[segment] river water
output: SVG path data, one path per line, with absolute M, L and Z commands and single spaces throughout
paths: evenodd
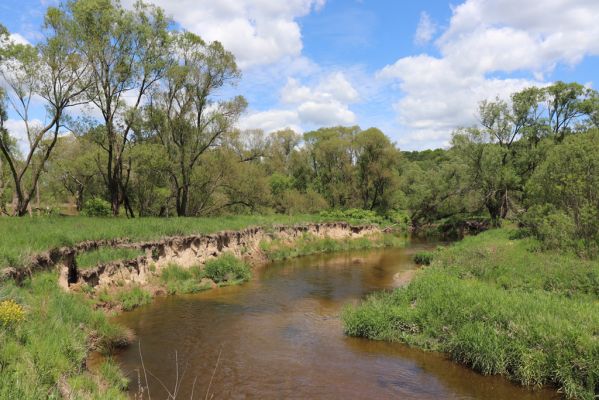
M 442 355 L 409 348 L 401 344 L 345 337 L 339 315 L 345 304 L 354 303 L 375 290 L 390 289 L 398 284 L 397 274 L 416 268 L 410 259 L 415 252 L 433 246 L 425 243 L 412 243 L 405 248 L 381 249 L 329 255 L 310 256 L 271 264 L 257 271 L 253 280 L 240 286 L 220 288 L 198 294 L 158 298 L 151 304 L 120 315 L 115 320 L 136 331 L 137 339 L 132 345 L 117 355 L 117 360 L 131 379 L 130 392 L 132 397 L 140 392 L 139 387 L 148 384 L 151 399 L 163 399 L 174 393 L 178 399 L 222 399 L 472 399 L 546 399 L 556 397 L 552 391 L 528 391 L 498 377 L 484 377 L 448 360 Z

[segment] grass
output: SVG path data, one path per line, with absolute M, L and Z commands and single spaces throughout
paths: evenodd
M 203 270 L 205 277 L 211 279 L 215 282 L 220 284 L 225 283 L 234 283 L 246 281 L 251 278 L 251 271 L 249 265 L 243 261 L 228 253 L 224 253 L 219 257 L 215 259 L 207 261 Z
M 599 391 L 599 297 L 597 281 L 599 264 L 581 260 L 575 257 L 535 251 L 536 243 L 531 240 L 510 240 L 510 230 L 494 230 L 467 239 L 447 249 L 436 252 L 431 266 L 421 271 L 407 287 L 390 292 L 377 293 L 369 297 L 360 306 L 347 308 L 343 314 L 346 334 L 379 340 L 400 341 L 426 349 L 446 352 L 455 360 L 485 374 L 501 374 L 526 386 L 556 385 L 568 398 L 593 399 Z
M 103 247 L 96 250 L 85 252 L 77 255 L 76 258 L 77 267 L 83 269 L 94 267 L 99 264 L 122 260 L 128 260 L 136 258 L 141 255 L 144 255 L 142 251 L 138 249 Z
M 122 306 L 123 310 L 129 311 L 139 306 L 147 304 L 151 302 L 152 297 L 150 293 L 143 289 L 137 286 L 124 290 L 119 293 L 117 297 L 118 300 Z
M 17 287 L 11 282 L 5 283 L 0 289 L 0 299 L 13 299 L 25 308 L 25 318 L 9 329 L 0 329 L 0 398 L 21 399 L 60 398 L 57 383 L 63 377 L 72 387 L 76 398 L 88 397 L 95 398 L 122 398 L 121 394 L 94 384 L 83 385 L 84 381 L 92 379 L 82 369 L 89 347 L 108 354 L 116 344 L 124 341 L 124 331 L 119 327 L 109 323 L 103 313 L 92 309 L 91 302 L 79 294 L 66 293 L 56 285 L 58 277 L 55 273 L 46 272 L 38 274 L 24 282 L 23 286 Z M 88 396 L 83 392 L 93 394 Z
M 434 252 L 423 251 L 415 254 L 413 258 L 415 263 L 421 265 L 430 265 L 433 260 L 434 256 Z
M 132 241 L 152 240 L 170 236 L 212 233 L 223 230 L 237 230 L 252 226 L 292 225 L 301 223 L 331 221 L 329 217 L 314 215 L 257 215 L 253 216 L 231 216 L 208 218 L 138 218 L 134 219 L 116 218 L 68 217 L 26 217 L 18 218 L 0 217 L 0 269 L 8 266 L 22 267 L 30 256 L 53 248 L 72 245 L 87 240 L 126 238 Z
M 173 264 L 163 269 L 160 276 L 160 280 L 169 294 L 178 294 L 193 293 L 208 289 L 211 287 L 205 284 L 202 284 L 201 281 L 204 276 L 203 272 L 199 267 L 183 268 L 177 265 Z
M 396 236 L 389 234 L 376 235 L 352 239 L 344 239 L 320 238 L 310 234 L 305 234 L 303 237 L 290 244 L 276 239 L 270 242 L 262 242 L 260 245 L 262 250 L 270 260 L 280 260 L 318 253 L 323 253 L 383 247 L 398 247 L 404 244 L 405 240 Z

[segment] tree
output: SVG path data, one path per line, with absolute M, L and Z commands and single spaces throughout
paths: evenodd
M 584 101 L 586 97 L 590 95 L 592 91 L 577 83 L 566 83 L 559 81 L 545 88 L 545 92 L 549 124 L 556 142 L 562 142 L 566 134 L 571 133 L 571 124 L 581 117 L 585 115 Z
M 189 216 L 190 191 L 194 170 L 199 164 L 204 153 L 218 144 L 219 139 L 229 130 L 247 105 L 244 97 L 238 96 L 228 101 L 213 101 L 214 93 L 229 84 L 238 81 L 240 74 L 233 55 L 224 49 L 219 42 L 206 43 L 198 36 L 188 31 L 174 37 L 170 51 L 174 58 L 159 86 L 152 94 L 150 105 L 146 108 L 147 128 L 151 134 L 155 135 L 164 147 L 171 163 L 170 176 L 176 201 L 176 209 L 179 216 Z
M 399 152 L 386 136 L 379 129 L 371 128 L 357 134 L 355 139 L 357 176 L 357 189 L 360 194 L 362 208 L 382 212 L 394 207 L 394 196 L 397 189 Z
M 119 215 L 120 205 L 124 203 L 129 215 L 133 216 L 127 195 L 127 178 L 131 168 L 125 166 L 125 153 L 130 141 L 134 126 L 139 120 L 138 112 L 145 95 L 156 82 L 163 77 L 167 67 L 167 54 L 169 46 L 168 21 L 161 9 L 138 1 L 130 12 L 111 0 L 78 0 L 68 2 L 62 9 L 49 9 L 60 16 L 69 29 L 70 36 L 83 60 L 88 64 L 91 72 L 92 85 L 86 92 L 89 101 L 100 110 L 102 117 L 102 134 L 97 136 L 97 143 L 106 153 L 106 165 L 102 173 L 111 202 L 113 214 Z
M 353 194 L 353 168 L 356 158 L 353 146 L 355 135 L 361 130 L 358 126 L 352 127 L 339 127 L 323 128 L 304 134 L 304 141 L 308 152 L 311 171 L 311 181 L 314 189 L 324 197 L 332 207 L 350 207 Z
M 599 255 L 599 130 L 594 129 L 588 132 L 567 137 L 561 145 L 555 146 L 549 151 L 545 160 L 539 167 L 527 185 L 530 209 L 528 218 L 536 234 L 551 245 L 561 247 L 573 247 L 578 251 L 590 256 Z M 564 237 L 564 232 L 568 232 L 570 226 L 572 231 Z M 552 241 L 557 236 L 560 240 Z
M 54 10 L 50 9 L 45 18 L 44 28 L 48 31 L 44 42 L 37 46 L 7 43 L 6 30 L 0 33 L 5 43 L 0 56 L 0 74 L 11 91 L 0 99 L 3 111 L 0 120 L 0 150 L 10 170 L 16 201 L 13 212 L 17 216 L 25 215 L 47 161 L 55 146 L 65 118 L 67 109 L 84 101 L 82 95 L 88 87 L 87 75 L 88 67 L 77 52 L 72 41 L 66 33 L 64 22 Z M 6 99 L 13 110 L 23 122 L 28 147 L 23 159 L 15 148 L 5 125 L 6 119 L 5 103 Z M 34 97 L 40 98 L 45 102 L 46 116 L 46 123 L 36 123 L 30 113 L 31 104 Z

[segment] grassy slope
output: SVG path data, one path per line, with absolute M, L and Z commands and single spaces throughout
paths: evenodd
M 223 230 L 237 230 L 256 225 L 269 226 L 281 224 L 288 225 L 306 222 L 320 222 L 325 218 L 315 215 L 297 215 L 293 216 L 279 215 L 269 216 L 237 216 L 213 218 L 142 218 L 138 219 L 112 218 L 65 217 L 45 218 L 0 218 L 0 268 L 8 266 L 22 266 L 29 255 L 50 249 L 66 245 L 72 245 L 85 240 L 94 240 L 120 238 L 127 238 L 133 241 L 156 239 L 169 236 L 211 233 Z
M 0 301 L 12 298 L 26 309 L 25 320 L 9 328 L 0 325 L 0 398 L 21 399 L 60 398 L 60 387 L 71 387 L 73 398 L 120 398 L 125 396 L 121 391 L 126 382 L 118 368 L 109 360 L 98 368 L 99 373 L 92 375 L 82 367 L 89 347 L 109 353 L 112 346 L 123 340 L 123 332 L 119 327 L 109 324 L 102 312 L 93 310 L 91 302 L 83 293 L 66 293 L 57 286 L 58 277 L 56 272 L 44 272 L 35 275 L 17 287 L 14 282 L 5 282 L 0 288 Z M 127 238 L 131 240 L 149 240 L 167 236 L 214 232 L 222 230 L 237 230 L 256 225 L 265 226 L 332 220 L 312 215 L 292 216 L 241 216 L 220 218 L 124 219 L 72 217 L 60 218 L 0 218 L 0 268 L 9 265 L 22 265 L 28 255 L 55 247 L 94 239 Z M 198 280 L 205 276 L 217 279 L 209 274 L 162 277 L 174 288 L 173 293 L 195 291 Z M 123 292 L 118 300 L 127 308 L 149 301 L 150 295 L 141 288 Z M 134 254 L 114 252 L 107 249 L 91 253 L 78 261 L 85 265 L 104 260 L 127 258 Z M 228 273 L 227 266 L 215 269 L 219 276 Z M 242 280 L 248 277 L 235 275 L 233 279 Z M 68 385 L 60 385 L 62 380 Z M 365 221 L 350 221 L 356 223 Z
M 102 312 L 92 310 L 90 302 L 81 295 L 66 293 L 57 286 L 57 274 L 49 272 L 36 275 L 19 288 L 9 281 L 0 288 L 0 299 L 11 298 L 24 305 L 26 312 L 25 320 L 9 328 L 0 326 L 0 399 L 27 399 L 60 398 L 58 383 L 62 378 L 75 391 L 74 398 L 111 398 L 115 399 L 124 397 L 119 389 L 122 385 L 122 378 L 114 375 L 114 367 L 110 364 L 101 366 L 99 375 L 93 376 L 82 369 L 91 337 L 95 349 L 108 352 L 115 343 L 124 340 L 122 329 L 109 323 Z
M 423 348 L 447 352 L 452 358 L 485 374 L 501 374 L 526 385 L 536 386 L 548 384 L 558 385 L 569 398 L 591 399 L 599 390 L 599 262 L 584 261 L 573 256 L 535 252 L 535 242 L 529 239 L 511 240 L 509 230 L 495 230 L 468 239 L 436 254 L 432 265 L 421 272 L 407 288 L 374 294 L 356 308 L 348 308 L 343 315 L 347 334 L 382 340 L 401 341 Z

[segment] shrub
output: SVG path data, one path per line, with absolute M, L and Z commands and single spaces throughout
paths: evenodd
M 87 200 L 83 206 L 81 213 L 82 215 L 90 217 L 106 217 L 111 215 L 112 213 L 111 205 L 106 201 L 98 197 L 94 197 L 94 198 Z
M 25 313 L 24 308 L 13 300 L 9 299 L 0 302 L 0 326 L 4 327 L 9 328 L 22 321 L 25 319 Z
M 432 252 L 419 252 L 414 255 L 413 259 L 415 263 L 422 265 L 430 265 L 434 257 L 434 256 Z
M 144 290 L 139 287 L 135 287 L 130 290 L 126 290 L 118 294 L 118 299 L 121 303 L 124 310 L 128 311 L 142 305 L 147 304 L 151 301 L 151 294 Z
M 204 272 L 205 276 L 218 283 L 228 281 L 228 282 L 237 280 L 246 281 L 251 277 L 251 272 L 249 267 L 246 263 L 229 253 L 226 253 L 217 258 L 209 261 L 205 264 Z

